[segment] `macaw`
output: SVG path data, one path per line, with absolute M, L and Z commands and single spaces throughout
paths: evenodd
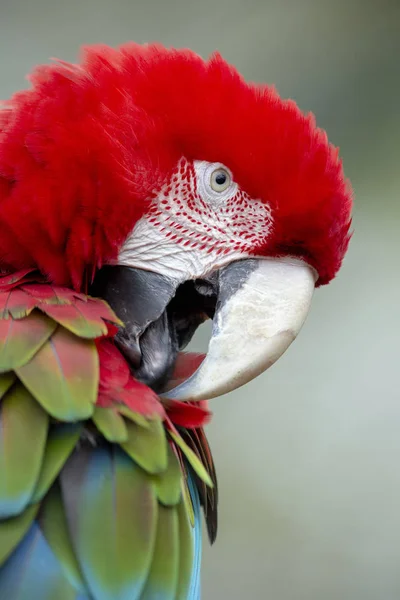
M 211 543 L 217 531 L 217 484 L 212 456 L 203 429 L 210 417 L 207 401 L 242 386 L 271 366 L 295 339 L 306 317 L 315 287 L 329 283 L 339 270 L 350 240 L 352 193 L 337 152 L 311 115 L 304 115 L 293 101 L 282 100 L 272 86 L 250 84 L 217 53 L 206 61 L 191 51 L 130 43 L 115 50 L 101 45 L 85 48 L 80 64 L 56 63 L 35 69 L 29 89 L 19 92 L 0 108 L 0 597 L 9 600 L 197 600 L 200 596 L 201 512 L 203 508 Z M 214 323 L 206 357 L 182 353 L 198 326 L 210 317 Z

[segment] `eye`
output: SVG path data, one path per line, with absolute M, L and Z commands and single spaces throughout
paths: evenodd
M 198 192 L 204 201 L 210 204 L 216 203 L 218 204 L 223 203 L 233 196 L 234 196 L 238 188 L 229 169 L 223 163 L 215 162 L 211 163 L 206 161 L 194 161 L 194 166 L 197 180 Z
M 222 168 L 218 168 L 213 170 L 210 176 L 210 187 L 216 192 L 223 192 L 229 188 L 232 183 L 232 179 L 230 173 L 226 169 Z

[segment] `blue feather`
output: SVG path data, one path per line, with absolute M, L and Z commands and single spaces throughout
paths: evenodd
M 10 600 L 91 600 L 89 596 L 83 595 L 71 585 L 64 575 L 63 569 L 43 535 L 38 523 L 34 522 L 24 539 L 0 569 L 0 598 Z
M 67 462 L 60 476 L 61 486 L 71 541 L 90 592 L 96 600 L 132 600 L 139 599 L 149 573 L 155 536 L 157 513 L 156 498 L 151 480 L 126 454 L 116 447 L 82 448 L 74 453 Z
M 202 546 L 202 534 L 201 513 L 201 509 L 199 495 L 196 487 L 193 481 L 193 478 L 189 471 L 188 481 L 189 489 L 193 505 L 195 521 L 193 533 L 194 550 L 193 563 L 193 567 L 189 591 L 188 600 L 200 600 L 201 592 L 201 568 Z

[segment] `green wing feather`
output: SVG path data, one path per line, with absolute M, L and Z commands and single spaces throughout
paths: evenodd
M 16 376 L 14 372 L 9 372 L 1 374 L 0 375 L 0 400 L 2 399 L 5 394 L 11 386 L 15 381 L 16 380 Z
M 97 396 L 99 372 L 98 356 L 94 341 L 79 338 L 65 329 L 58 328 L 48 341 L 43 345 L 29 362 L 16 370 L 17 375 L 23 383 L 52 417 L 65 421 L 69 421 L 89 418 L 93 412 Z
M 213 487 L 213 483 L 211 478 L 207 470 L 198 457 L 177 432 L 171 431 L 170 430 L 170 434 L 173 440 L 180 449 L 191 466 L 200 479 L 204 481 L 208 486 Z
M 41 500 L 50 488 L 50 487 L 57 477 L 63 466 L 74 449 L 78 442 L 83 429 L 82 424 L 78 423 L 76 424 L 67 424 L 53 425 L 50 430 L 48 437 L 40 473 L 36 485 L 32 498 L 32 502 L 37 502 Z
M 2 400 L 0 410 L 0 518 L 15 516 L 25 509 L 32 496 L 42 465 L 47 435 L 49 417 L 32 396 L 21 384 L 15 384 Z
M 82 338 L 94 339 L 103 336 L 107 334 L 107 326 L 105 320 L 111 321 L 115 323 L 120 323 L 107 304 L 100 300 L 94 300 L 87 298 L 83 300 L 79 298 L 73 303 L 66 306 L 62 304 L 46 304 L 42 305 L 42 310 L 59 324 L 74 334 Z
M 43 504 L 39 518 L 39 522 L 42 532 L 58 561 L 62 566 L 66 577 L 73 587 L 79 591 L 84 592 L 86 587 L 76 554 L 72 545 L 67 523 L 60 487 L 58 483 L 52 487 Z
M 50 337 L 58 325 L 46 316 L 35 311 L 23 319 L 16 319 L 12 318 L 0 319 L 0 372 L 5 372 L 14 370 L 24 365 L 29 363 L 41 347 Z
M 117 443 L 128 442 L 128 428 L 121 414 L 115 408 L 105 408 L 97 406 L 96 405 L 92 418 L 98 430 L 108 441 Z
M 167 441 L 161 419 L 155 419 L 149 422 L 149 427 L 144 428 L 131 421 L 127 421 L 128 438 L 127 442 L 121 443 L 122 447 L 128 455 L 148 473 L 162 473 L 167 467 Z
M 0 566 L 5 561 L 23 538 L 28 531 L 33 521 L 37 514 L 39 508 L 39 504 L 34 504 L 29 506 L 17 516 L 10 518 L 0 520 Z
M 68 462 L 61 475 L 61 486 L 68 524 L 75 549 L 85 577 L 92 594 L 97 598 L 108 598 L 116 600 L 139 597 L 150 567 L 155 539 L 157 519 L 157 504 L 151 479 L 128 456 L 116 447 L 86 447 L 75 453 Z
M 162 504 L 166 506 L 173 506 L 179 503 L 181 496 L 181 488 L 182 472 L 180 464 L 175 453 L 170 445 L 168 445 L 168 457 L 167 468 L 161 473 L 154 476 L 153 479 L 155 485 L 157 497 Z
M 172 425 L 165 428 L 162 412 L 150 418 L 116 402 L 113 406 L 96 406 L 99 383 L 99 360 L 95 339 L 107 334 L 108 323 L 119 324 L 119 320 L 104 302 L 45 284 L 35 284 L 29 272 L 0 279 L 0 595 L 13 600 L 31 600 L 39 592 L 41 599 L 78 600 L 187 600 L 193 563 L 193 507 L 186 484 L 187 469 L 192 469 L 204 486 L 212 485 L 209 466 Z
M 154 547 L 151 566 L 148 576 L 146 584 L 141 596 L 141 600 L 152 600 L 155 598 L 161 598 L 164 600 L 175 600 L 178 583 L 179 555 L 179 528 L 178 511 L 176 506 L 167 507 L 160 504 L 158 508 L 158 515 L 157 532 Z

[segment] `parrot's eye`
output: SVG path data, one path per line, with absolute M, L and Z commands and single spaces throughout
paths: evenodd
M 231 174 L 224 168 L 219 168 L 212 171 L 210 178 L 210 185 L 212 189 L 216 192 L 223 192 L 228 189 L 232 182 Z
M 228 168 L 221 163 L 210 163 L 206 161 L 194 161 L 194 165 L 197 177 L 198 191 L 203 200 L 211 204 L 215 203 L 220 204 L 235 194 L 237 190 L 237 184 L 234 182 L 232 174 Z
M 194 161 L 197 178 L 198 191 L 205 202 L 220 204 L 235 194 L 237 190 L 237 185 L 234 181 L 231 171 L 221 163 L 210 163 L 204 160 L 198 160 Z

